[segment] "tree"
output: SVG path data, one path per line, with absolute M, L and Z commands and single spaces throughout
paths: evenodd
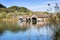
M 55 11 L 56 13 L 60 13 L 60 8 L 58 4 L 56 2 L 55 7 Z

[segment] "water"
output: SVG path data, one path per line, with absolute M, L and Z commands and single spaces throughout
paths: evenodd
M 1 20 L 0 25 L 0 40 L 54 40 L 55 34 L 54 36 L 56 29 L 54 26 L 49 26 L 49 24 L 45 24 L 44 22 L 39 22 L 36 24 L 29 23 L 23 22 L 20 23 L 19 21 L 17 22 L 12 23 L 14 22 L 2 22 Z

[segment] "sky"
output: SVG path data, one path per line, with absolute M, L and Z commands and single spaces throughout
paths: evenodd
M 52 8 L 51 12 L 54 12 L 54 7 L 56 2 L 60 7 L 60 0 L 0 0 L 0 3 L 6 6 L 7 7 L 13 6 L 17 6 L 22 7 L 20 6 L 28 8 L 29 10 L 36 11 L 47 11 L 48 8 L 49 10 L 48 3 L 52 4 L 51 5 L 50 8 Z

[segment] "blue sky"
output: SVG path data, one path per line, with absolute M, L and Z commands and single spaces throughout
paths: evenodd
M 0 3 L 6 6 L 6 7 L 15 6 L 20 6 L 18 7 L 22 6 L 27 8 L 33 11 L 47 11 L 48 7 L 49 8 L 47 4 L 50 3 L 51 4 L 51 8 L 53 8 L 53 9 L 52 11 L 54 11 L 54 8 L 52 7 L 54 7 L 55 3 L 58 3 L 59 7 L 60 5 L 60 0 L 0 0 Z

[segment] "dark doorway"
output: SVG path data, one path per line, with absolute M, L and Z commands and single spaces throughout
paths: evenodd
M 32 17 L 32 24 L 36 24 L 37 22 L 37 18 L 36 17 Z
M 29 23 L 31 22 L 31 18 L 26 18 L 26 22 L 30 22 Z

